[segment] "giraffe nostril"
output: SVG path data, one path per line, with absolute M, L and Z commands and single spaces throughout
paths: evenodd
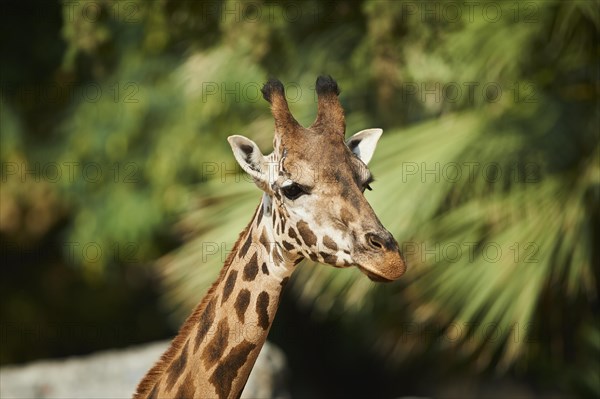
M 385 240 L 375 234 L 371 233 L 367 233 L 366 235 L 367 241 L 371 247 L 372 247 L 378 250 L 382 250 L 385 246 Z

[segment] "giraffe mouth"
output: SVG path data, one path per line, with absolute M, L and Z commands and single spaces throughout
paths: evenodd
M 388 283 L 394 281 L 394 280 L 389 279 L 382 276 L 371 271 L 370 271 L 363 267 L 359 265 L 356 267 L 372 281 L 375 282 L 379 282 Z
M 388 251 L 384 255 L 382 260 L 380 257 L 362 259 L 355 259 L 358 261 L 355 264 L 360 271 L 364 274 L 372 281 L 380 283 L 381 282 L 392 282 L 400 278 L 406 271 L 407 267 L 402 254 L 398 251 Z

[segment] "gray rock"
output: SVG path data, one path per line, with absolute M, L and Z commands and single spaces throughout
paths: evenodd
M 22 366 L 7 366 L 0 369 L 0 395 L 1 399 L 20 398 L 51 398 L 72 399 L 99 398 L 113 399 L 130 398 L 138 383 L 147 371 L 159 358 L 170 343 L 165 341 L 119 350 L 110 350 L 86 356 L 55 360 L 36 361 Z M 267 342 L 261 351 L 241 398 L 269 398 L 286 399 L 290 397 L 285 388 L 286 374 L 286 361 L 283 352 L 275 346 Z

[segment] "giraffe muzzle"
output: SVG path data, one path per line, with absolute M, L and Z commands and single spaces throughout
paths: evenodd
M 366 250 L 363 256 L 359 256 L 358 268 L 371 280 L 377 282 L 391 282 L 400 278 L 406 271 L 406 263 L 399 249 L 397 242 L 389 232 L 385 231 L 384 233 L 376 233 L 372 232 L 365 234 L 364 238 Z

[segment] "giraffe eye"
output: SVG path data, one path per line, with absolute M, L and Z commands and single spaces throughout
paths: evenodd
M 292 184 L 281 188 L 282 191 L 286 198 L 291 199 L 289 200 L 294 200 L 298 198 L 302 195 L 306 193 L 302 187 L 295 183 L 292 183 Z

